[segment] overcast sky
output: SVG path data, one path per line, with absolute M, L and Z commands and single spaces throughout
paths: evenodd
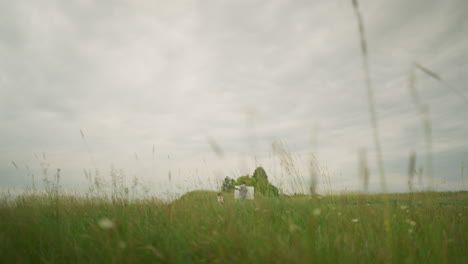
M 41 186 L 44 175 L 40 166 L 48 166 L 50 175 L 60 167 L 62 186 L 75 190 L 86 190 L 88 185 L 83 170 L 98 169 L 100 176 L 109 181 L 111 166 L 123 172 L 129 182 L 136 175 L 144 187 L 157 196 L 200 188 L 215 189 L 223 177 L 252 173 L 256 166 L 263 166 L 273 182 L 286 192 L 306 190 L 309 182 L 309 164 L 314 154 L 316 166 L 320 166 L 319 191 L 358 191 L 363 189 L 358 176 L 358 150 L 367 149 L 372 191 L 380 191 L 364 77 L 357 24 L 351 1 L 219 1 L 102 1 L 82 0 L 14 1 L 0 0 L 0 176 L 0 187 L 21 189 L 31 185 L 31 174 L 35 175 L 37 185 Z M 425 140 L 421 117 L 408 89 L 408 76 L 414 61 L 441 75 L 445 83 L 441 83 L 420 71 L 416 71 L 416 85 L 422 104 L 428 105 L 432 127 L 433 187 L 439 190 L 467 190 L 468 176 L 462 177 L 463 161 L 468 167 L 468 102 L 451 90 L 455 88 L 468 98 L 468 2 L 464 0 L 397 0 L 388 1 L 360 0 L 360 7 L 365 25 L 371 78 L 373 83 L 388 191 L 407 191 L 408 156 L 411 151 L 417 152 L 417 168 L 423 168 L 423 186 L 428 186 Z M 294 164 L 299 176 L 289 176 L 272 144 L 279 141 L 295 159 Z

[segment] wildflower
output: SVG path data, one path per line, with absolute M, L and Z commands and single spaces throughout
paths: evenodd
M 336 213 L 339 215 L 337 216 L 341 216 L 342 213 L 340 212 Z
M 405 222 L 411 225 L 411 226 L 415 226 L 416 224 L 416 222 L 412 220 L 408 219 L 404 220 L 407 221 Z
M 408 232 L 411 234 L 413 231 L 414 230 L 410 228 L 409 230 L 408 228 Z
M 359 219 L 357 218 L 353 219 L 352 218 L 352 222 L 356 223 L 359 222 Z
M 317 216 L 320 215 L 321 211 L 320 208 L 315 208 L 313 211 L 313 215 Z
M 109 219 L 105 217 L 103 218 L 101 218 L 98 222 L 99 227 L 101 227 L 103 229 L 110 229 L 114 228 L 114 223 Z
M 400 206 L 401 209 L 404 210 L 408 208 L 406 205 L 404 205 Z

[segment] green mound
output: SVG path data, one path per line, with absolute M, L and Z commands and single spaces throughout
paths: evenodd
M 191 191 L 186 193 L 174 202 L 216 202 L 217 192 L 213 191 L 201 190 L 194 190 L 196 191 Z

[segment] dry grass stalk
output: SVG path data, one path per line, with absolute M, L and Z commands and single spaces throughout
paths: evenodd
M 377 119 L 375 107 L 375 102 L 373 89 L 372 83 L 370 77 L 368 61 L 368 53 L 367 42 L 365 36 L 365 30 L 363 21 L 362 16 L 359 10 L 358 0 L 352 0 L 353 7 L 354 9 L 358 24 L 360 38 L 360 42 L 365 79 L 365 83 L 367 88 L 368 101 L 369 111 L 373 132 L 374 144 L 376 152 L 376 156 L 377 164 L 379 171 L 381 187 L 384 192 L 387 190 L 385 176 L 383 161 L 383 157 L 381 149 Z
M 414 66 L 421 71 L 439 82 L 443 84 L 453 92 L 458 95 L 461 99 L 463 99 L 466 104 L 468 104 L 468 97 L 459 90 L 451 85 L 438 74 L 433 71 L 430 70 L 426 67 L 416 62 L 414 62 Z
M 443 84 L 453 92 L 460 98 L 468 105 L 468 99 L 462 92 L 451 85 L 438 74 L 417 62 L 413 62 L 413 68 L 410 74 L 410 78 L 409 87 L 411 93 L 415 104 L 419 109 L 421 116 L 423 124 L 426 141 L 426 145 L 428 173 L 430 180 L 431 189 L 433 186 L 432 144 L 432 128 L 430 120 L 429 110 L 428 106 L 421 103 L 417 91 L 415 87 L 415 78 L 414 69 L 417 69 L 442 84 Z
M 154 177 L 154 165 L 156 152 L 155 151 L 155 144 L 153 144 L 152 149 L 152 156 L 151 171 L 151 175 L 153 179 Z
M 82 139 L 87 150 L 88 154 L 90 158 L 90 161 L 94 169 L 97 170 L 97 167 L 95 161 L 93 157 L 90 149 L 86 139 L 84 133 L 82 129 L 80 129 L 80 133 L 82 137 Z
M 292 182 L 292 187 L 295 188 L 300 189 L 300 191 L 305 192 L 303 188 L 305 185 L 302 179 L 299 169 L 296 165 L 296 160 L 294 156 L 287 150 L 287 147 L 284 142 L 277 140 L 272 143 L 273 152 L 277 155 L 280 161 L 280 165 L 288 176 L 291 176 Z
M 432 158 L 432 126 L 430 118 L 429 106 L 423 103 L 416 88 L 416 77 L 414 69 L 412 69 L 409 74 L 408 87 L 410 93 L 414 104 L 417 109 L 418 109 L 424 131 L 425 139 L 426 153 L 426 157 L 427 173 L 429 177 L 431 187 L 433 184 L 433 176 L 432 171 L 433 173 Z
M 210 146 L 213 151 L 219 158 L 223 158 L 224 157 L 224 153 L 223 150 L 214 138 L 210 137 L 208 137 L 207 140 Z
M 319 172 L 318 163 L 316 158 L 315 155 L 313 155 L 311 156 L 310 165 L 310 169 L 309 167 L 311 180 L 310 190 L 310 194 L 312 195 L 316 195 L 317 193 L 318 178 Z
M 411 193 L 413 192 L 414 188 L 414 184 L 413 182 L 414 176 L 416 169 L 416 154 L 413 150 L 410 154 L 409 160 L 408 175 L 408 188 Z
M 365 149 L 363 149 L 358 152 L 358 167 L 359 165 L 358 172 L 359 176 L 363 184 L 363 190 L 366 192 L 368 192 L 369 180 L 369 170 L 367 162 L 367 154 Z
M 464 166 L 464 162 L 462 162 L 461 167 L 461 178 L 463 190 L 465 190 L 464 177 L 464 171 L 465 167 Z

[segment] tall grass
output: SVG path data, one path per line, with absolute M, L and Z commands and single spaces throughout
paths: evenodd
M 430 117 L 430 109 L 428 104 L 422 102 L 420 96 L 416 87 L 416 70 L 420 71 L 434 80 L 443 85 L 456 95 L 461 99 L 468 105 L 468 98 L 460 91 L 449 83 L 438 74 L 428 68 L 417 62 L 414 62 L 410 71 L 408 85 L 413 102 L 419 112 L 423 126 L 426 144 L 426 160 L 428 171 L 427 173 L 429 177 L 430 181 L 430 188 L 434 188 L 433 162 L 432 151 L 432 125 Z
M 196 191 L 188 193 L 174 201 L 165 202 L 147 197 L 142 200 L 138 194 L 139 186 L 143 191 L 145 187 L 134 174 L 130 185 L 126 185 L 124 172 L 111 166 L 109 183 L 104 179 L 98 169 L 84 134 L 80 131 L 92 168 L 83 170 L 90 187 L 86 195 L 68 195 L 62 190 L 60 168 L 52 176 L 45 154 L 41 160 L 36 156 L 42 169 L 45 193 L 36 192 L 35 175 L 31 174 L 32 190 L 14 198 L 4 193 L 0 200 L 0 252 L 2 263 L 29 263 L 33 262 L 58 263 L 241 263 L 468 263 L 467 243 L 468 225 L 465 219 L 468 214 L 468 192 L 437 193 L 433 192 L 414 193 L 414 181 L 416 170 L 416 153 L 412 152 L 408 159 L 408 194 L 386 194 L 387 189 L 374 92 L 369 66 L 369 56 L 364 24 L 357 0 L 352 0 L 353 8 L 357 19 L 365 84 L 377 164 L 383 194 L 367 194 L 370 174 L 365 150 L 358 152 L 359 174 L 365 194 L 318 195 L 317 187 L 319 179 L 326 181 L 326 175 L 313 155 L 309 162 L 310 184 L 308 189 L 297 165 L 297 157 L 288 151 L 284 141 L 273 142 L 273 150 L 284 172 L 296 189 L 312 195 L 297 195 L 272 198 L 256 194 L 253 201 L 235 201 L 232 194 L 224 193 L 225 203 L 221 205 L 216 202 L 216 192 Z M 419 111 L 425 132 L 428 173 L 432 176 L 432 130 L 428 106 L 421 102 L 415 83 L 415 69 L 419 70 L 442 83 L 448 85 L 439 75 L 415 62 L 409 78 L 409 89 L 414 103 Z M 222 147 L 212 138 L 207 139 L 214 153 L 221 159 L 225 156 Z M 153 144 L 151 173 L 154 177 L 155 148 Z M 468 102 L 464 94 L 450 87 L 460 97 Z M 461 167 L 461 180 L 464 185 L 464 166 Z M 172 181 L 172 171 L 168 170 L 168 182 Z M 12 161 L 12 165 L 18 170 L 18 165 Z M 135 152 L 135 161 L 140 160 Z M 252 152 L 256 149 L 251 143 Z
M 383 162 L 383 158 L 380 141 L 378 124 L 376 110 L 374 94 L 373 87 L 370 75 L 369 65 L 368 60 L 368 47 L 366 39 L 363 19 L 361 13 L 359 9 L 359 5 L 357 0 L 352 0 L 353 7 L 356 17 L 358 24 L 360 43 L 364 75 L 365 83 L 367 94 L 368 103 L 370 118 L 373 134 L 374 145 L 375 149 L 377 165 L 379 173 L 382 192 L 386 192 L 387 190 L 384 166 Z
M 410 72 L 408 82 L 408 86 L 412 100 L 419 113 L 423 128 L 424 132 L 425 143 L 426 153 L 427 175 L 429 176 L 429 187 L 433 189 L 434 181 L 433 177 L 432 144 L 432 125 L 430 117 L 430 109 L 428 104 L 422 102 L 421 98 L 416 87 L 416 82 L 415 67 Z
M 466 263 L 468 259 L 466 248 L 468 224 L 465 220 L 468 210 L 468 192 L 415 194 L 413 203 L 409 202 L 409 194 L 394 194 L 385 198 L 381 195 L 358 195 L 324 196 L 320 199 L 312 199 L 308 196 L 269 198 L 256 195 L 255 201 L 235 202 L 231 194 L 225 194 L 225 205 L 218 205 L 215 192 L 198 191 L 189 193 L 170 204 L 148 199 L 124 203 L 113 202 L 109 199 L 60 195 L 53 197 L 41 195 L 23 195 L 12 201 L 3 200 L 0 204 L 0 251 L 3 263 L 143 263 L 376 263 Z M 389 208 L 390 216 L 389 225 L 394 238 L 390 245 L 386 243 L 387 234 L 383 226 L 385 206 Z
M 413 150 L 413 152 L 411 152 L 409 157 L 408 174 L 408 189 L 410 193 L 413 193 L 414 189 L 414 175 L 416 171 L 416 154 Z
M 368 165 L 367 160 L 367 152 L 363 149 L 358 152 L 358 174 L 363 184 L 363 190 L 366 192 L 368 192 L 369 184 L 369 178 L 370 178 Z

